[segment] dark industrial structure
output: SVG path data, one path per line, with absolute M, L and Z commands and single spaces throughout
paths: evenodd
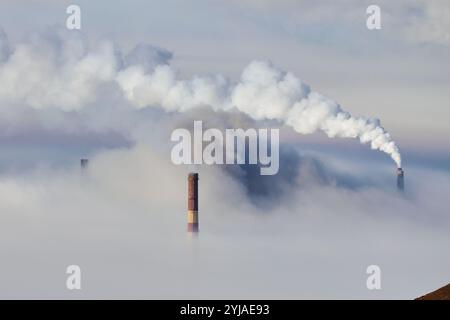
M 197 233 L 199 230 L 198 206 L 198 173 L 190 173 L 188 177 L 188 232 L 193 233 Z
M 88 167 L 89 161 L 88 159 L 82 158 L 84 159 L 80 159 L 80 166 L 82 169 L 86 169 Z
M 398 168 L 397 171 L 397 186 L 398 190 L 403 191 L 404 191 L 404 172 L 402 168 Z

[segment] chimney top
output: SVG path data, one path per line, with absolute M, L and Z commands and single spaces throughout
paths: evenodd
M 198 173 L 191 172 L 190 174 L 189 172 L 188 178 L 191 179 L 197 179 L 198 181 Z
M 84 158 L 80 159 L 80 164 L 82 168 L 83 168 L 87 167 L 89 160 Z

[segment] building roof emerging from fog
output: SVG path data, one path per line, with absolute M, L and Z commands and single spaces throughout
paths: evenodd
M 445 286 L 437 290 L 427 294 L 416 299 L 419 300 L 450 300 L 450 283 Z

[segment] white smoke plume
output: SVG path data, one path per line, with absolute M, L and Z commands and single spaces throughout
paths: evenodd
M 169 51 L 151 46 L 139 45 L 129 54 L 124 57 L 114 44 L 108 41 L 101 42 L 93 49 L 88 48 L 81 34 L 59 31 L 33 37 L 28 42 L 17 45 L 15 49 L 10 51 L 6 36 L 0 34 L 0 104 L 5 105 L 20 103 L 39 109 L 44 108 L 59 108 L 66 111 L 81 109 L 96 99 L 100 88 L 110 85 L 117 88 L 137 109 L 152 106 L 161 107 L 168 111 L 183 112 L 194 108 L 208 106 L 217 111 L 228 111 L 235 108 L 256 120 L 277 120 L 302 134 L 307 134 L 322 130 L 329 137 L 356 138 L 362 143 L 369 143 L 372 149 L 379 150 L 389 154 L 400 168 L 401 157 L 397 146 L 390 136 L 380 124 L 379 120 L 352 116 L 341 108 L 337 103 L 312 90 L 292 73 L 282 71 L 266 61 L 253 61 L 243 71 L 239 83 L 233 83 L 221 75 L 207 76 L 196 76 L 189 80 L 179 79 L 178 75 L 168 63 L 172 56 Z
M 309 134 L 321 130 L 331 137 L 357 138 L 363 143 L 370 143 L 372 149 L 380 150 L 390 155 L 400 168 L 401 158 L 398 147 L 381 125 L 378 119 L 373 120 L 360 117 L 353 117 L 336 103 L 311 89 L 291 73 L 282 71 L 274 67 L 271 63 L 264 61 L 253 61 L 243 71 L 240 82 L 231 85 L 223 76 L 207 77 L 197 77 L 188 81 L 178 80 L 175 73 L 169 66 L 157 67 L 153 73 L 147 74 L 138 66 L 121 71 L 116 79 L 130 100 L 140 107 L 155 105 L 161 106 L 169 111 L 183 111 L 201 106 L 210 106 L 215 110 L 229 110 L 234 107 L 256 120 L 269 119 L 278 120 L 290 126 L 302 134 Z

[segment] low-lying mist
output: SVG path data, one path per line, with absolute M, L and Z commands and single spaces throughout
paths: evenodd
M 67 169 L 38 169 L 26 175 L 3 174 L 0 178 L 0 233 L 2 264 L 0 296 L 6 298 L 18 297 L 117 298 L 412 298 L 445 283 L 450 262 L 447 252 L 449 240 L 448 196 L 450 177 L 448 173 L 412 168 L 407 171 L 407 193 L 401 194 L 395 188 L 395 177 L 391 167 L 376 166 L 358 167 L 349 162 L 345 168 L 339 160 L 329 156 L 320 159 L 292 148 L 281 153 L 280 174 L 273 176 L 254 175 L 250 167 L 199 166 L 195 167 L 173 165 L 168 154 L 156 150 L 147 144 L 138 144 L 132 147 L 101 151 L 90 159 L 89 167 L 83 171 L 77 166 Z M 200 234 L 192 238 L 186 233 L 187 172 L 197 170 L 200 176 Z M 82 268 L 82 291 L 74 292 L 65 289 L 65 267 L 75 263 Z M 373 263 L 382 268 L 382 291 L 369 291 L 366 287 L 366 267 Z
M 102 41 L 90 49 L 83 35 L 58 29 L 31 36 L 26 42 L 14 44 L 0 31 L 0 271 L 0 298 L 289 298 L 413 298 L 449 282 L 450 173 L 431 167 L 410 165 L 403 149 L 406 190 L 401 194 L 395 187 L 395 165 L 388 155 L 400 166 L 400 151 L 379 120 L 349 115 L 337 103 L 312 90 L 297 77 L 266 62 L 254 61 L 243 71 L 240 81 L 234 83 L 219 74 L 182 79 L 169 63 L 173 53 L 151 45 L 138 45 L 130 53 L 123 53 L 110 41 Z M 262 177 L 256 165 L 175 166 L 170 159 L 170 133 L 176 128 L 192 128 L 193 120 L 201 120 L 208 128 L 279 128 L 290 131 L 301 141 L 300 135 L 318 132 L 327 137 L 354 138 L 380 151 L 361 156 L 336 148 L 339 140 L 331 140 L 335 148 L 317 144 L 312 150 L 281 137 L 279 174 Z M 187 176 L 190 171 L 199 172 L 199 201 L 200 233 L 196 238 L 187 234 Z M 73 292 L 66 288 L 66 267 L 75 264 L 82 269 L 82 290 Z M 366 267 L 378 264 L 382 271 L 382 290 L 369 291 L 366 287 Z M 79 158 L 89 158 L 89 166 L 83 171 L 79 166 Z

